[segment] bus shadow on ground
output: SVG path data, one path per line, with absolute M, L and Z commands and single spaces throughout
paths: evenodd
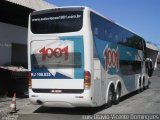
M 45 107 L 41 107 L 39 108 L 35 111 L 33 112 L 36 113 L 46 113 L 57 114 L 61 114 L 76 115 L 91 115 L 95 114 L 100 111 L 106 108 L 100 107 L 93 108 L 89 107 L 85 107 L 81 108 L 83 107 L 69 108 L 57 108 Z
M 45 113 L 58 114 L 62 114 L 77 115 L 93 115 L 97 113 L 106 109 L 108 109 L 112 108 L 112 106 L 110 107 L 106 105 L 104 105 L 102 106 L 93 108 L 91 107 L 84 107 L 68 108 L 63 108 L 47 107 L 41 107 L 34 111 L 34 113 Z M 122 97 L 121 96 L 120 102 L 122 102 L 130 98 L 131 97 L 135 96 L 136 94 L 137 96 L 137 92 L 133 92 L 129 94 Z
M 132 92 L 120 98 L 120 102 L 122 102 L 138 94 L 138 93 L 139 92 L 135 91 L 133 92 Z M 140 94 L 141 93 L 139 93 L 139 94 Z

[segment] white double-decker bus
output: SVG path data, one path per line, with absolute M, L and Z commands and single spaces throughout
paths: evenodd
M 39 11 L 36 11 L 30 14 L 28 30 L 28 67 L 31 73 L 31 76 L 29 82 L 29 99 L 34 104 L 40 104 L 44 106 L 55 107 L 94 107 L 106 104 L 110 105 L 119 103 L 120 97 L 137 90 L 141 90 L 149 86 L 149 82 L 147 73 L 149 67 L 145 64 L 146 62 L 145 52 L 146 46 L 144 39 L 132 32 L 117 24 L 111 20 L 92 10 L 86 7 L 65 7 L 59 8 Z

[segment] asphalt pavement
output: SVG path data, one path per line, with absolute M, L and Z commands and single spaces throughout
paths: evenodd
M 117 105 L 113 105 L 109 108 L 105 107 L 91 108 L 50 108 L 33 105 L 29 103 L 28 99 L 18 100 L 17 99 L 17 107 L 19 109 L 18 113 L 10 115 L 8 114 L 0 114 L 3 116 L 2 120 L 9 120 L 6 118 L 15 118 L 12 120 L 80 120 L 103 119 L 111 119 L 115 118 L 116 119 L 120 119 L 119 117 L 121 114 L 121 119 L 126 119 L 128 120 L 128 116 L 131 119 L 135 119 L 139 120 L 140 118 L 138 117 L 142 117 L 143 120 L 145 120 L 144 118 L 146 117 L 146 120 L 152 119 L 154 118 L 155 120 L 160 119 L 160 71 L 159 71 L 154 74 L 154 76 L 150 78 L 151 82 L 151 84 L 150 89 L 147 89 L 140 93 L 139 94 L 135 93 L 130 94 L 126 96 L 122 97 L 121 102 Z M 144 115 L 142 116 L 136 117 L 133 115 Z M 22 101 L 20 102 L 18 102 L 18 101 Z M 1 111 L 1 106 L 0 109 Z M 119 116 L 114 116 L 117 115 Z

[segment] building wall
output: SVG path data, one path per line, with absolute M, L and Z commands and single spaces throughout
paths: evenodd
M 13 43 L 23 44 L 27 44 L 27 28 L 14 25 L 4 23 L 0 22 L 0 65 L 9 65 L 11 64 L 12 44 Z

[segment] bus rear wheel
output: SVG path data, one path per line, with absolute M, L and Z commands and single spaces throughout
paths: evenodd
M 110 107 L 112 106 L 114 97 L 114 92 L 111 86 L 109 89 L 108 95 L 108 99 L 107 106 Z
M 145 84 L 145 78 L 143 78 L 143 86 L 142 87 L 143 91 L 146 89 Z
M 120 100 L 121 92 L 120 88 L 118 87 L 115 92 L 114 97 L 114 104 L 119 104 Z
M 143 92 L 142 91 L 141 84 L 141 80 L 140 78 L 138 85 L 137 93 Z

